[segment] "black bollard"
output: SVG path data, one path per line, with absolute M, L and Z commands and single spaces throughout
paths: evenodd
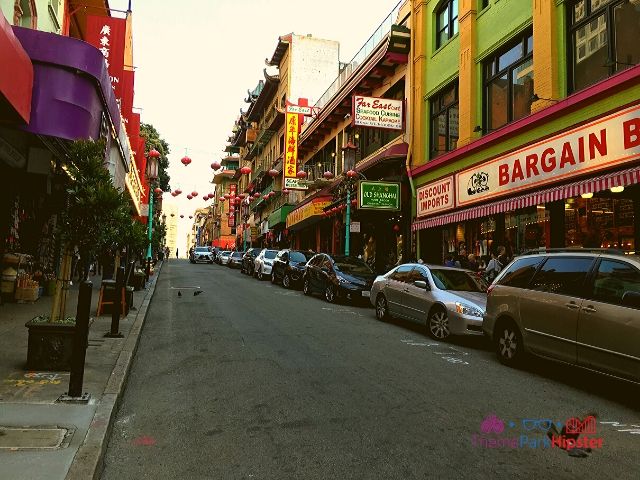
M 122 338 L 123 336 L 119 330 L 119 325 L 122 303 L 122 294 L 125 270 L 124 266 L 120 266 L 117 271 L 113 303 L 111 327 L 110 331 L 104 336 L 111 338 Z
M 149 257 L 146 262 L 145 275 L 145 287 L 148 282 L 150 277 L 151 267 L 151 260 Z
M 88 334 L 90 310 L 93 285 L 91 281 L 85 281 L 80 284 L 77 310 L 76 315 L 76 324 L 74 336 L 70 374 L 68 396 L 72 398 L 77 398 L 82 396 L 83 380 L 86 352 L 88 341 Z

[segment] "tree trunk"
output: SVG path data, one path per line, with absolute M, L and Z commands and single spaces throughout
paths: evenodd
M 69 284 L 71 277 L 72 249 L 67 246 L 64 251 L 60 271 L 56 283 L 56 289 L 52 304 L 50 322 L 55 322 L 65 317 L 66 309 L 66 303 L 68 295 Z

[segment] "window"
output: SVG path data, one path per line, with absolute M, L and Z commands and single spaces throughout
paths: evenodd
M 422 267 L 414 267 L 410 274 L 410 280 L 411 282 L 416 281 L 424 281 L 429 285 L 430 285 L 429 278 L 426 269 Z
M 445 0 L 436 11 L 436 48 L 439 48 L 458 33 L 458 0 Z
M 609 260 L 602 260 L 599 266 L 594 280 L 593 291 L 593 299 L 602 302 L 617 305 L 622 305 L 622 298 L 625 292 L 640 292 L 640 273 L 630 265 L 624 262 Z
M 489 6 L 489 0 L 480 0 L 479 2 L 480 10 L 481 10 Z
M 593 263 L 593 259 L 588 257 L 575 258 L 562 257 L 558 258 L 549 258 L 539 270 L 531 281 L 531 289 L 539 291 L 563 295 L 578 296 L 583 296 L 581 292 L 584 292 L 584 281 Z
M 391 274 L 389 278 L 396 281 L 403 282 L 410 282 L 410 274 L 413 268 L 413 265 L 401 265 Z
M 431 158 L 435 157 L 446 152 L 452 151 L 457 147 L 459 119 L 458 112 L 458 82 L 456 81 L 439 93 L 434 96 L 431 101 Z
M 518 288 L 527 288 L 531 279 L 536 271 L 543 258 L 539 257 L 521 257 L 523 258 L 516 259 L 505 272 L 497 284 Z
M 485 64 L 485 130 L 490 131 L 499 128 L 510 122 L 517 120 L 531 113 L 532 98 L 534 93 L 533 48 L 533 38 L 532 33 L 528 32 L 505 50 L 500 51 L 491 57 Z
M 580 0 L 572 2 L 569 6 L 568 20 L 571 43 L 570 51 L 571 91 L 577 91 L 608 77 L 619 71 L 640 63 L 640 43 L 637 39 L 638 31 L 640 27 L 640 2 L 626 0 Z

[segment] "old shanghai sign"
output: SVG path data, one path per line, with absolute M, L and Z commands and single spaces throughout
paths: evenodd
M 358 185 L 358 209 L 385 210 L 393 210 L 395 211 L 400 209 L 400 182 L 360 181 Z
M 527 146 L 516 151 L 464 170 L 456 175 L 456 205 L 460 207 L 488 199 L 574 178 L 588 173 L 616 167 L 640 158 L 640 105 L 636 105 Z
M 355 95 L 353 98 L 352 115 L 354 126 L 359 126 L 399 130 L 403 130 L 403 100 L 397 100 L 373 97 L 367 97 Z

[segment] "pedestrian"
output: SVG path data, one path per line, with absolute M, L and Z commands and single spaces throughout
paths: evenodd
M 180 258 L 179 257 L 179 252 L 177 247 L 176 249 L 176 259 Z
M 485 278 L 491 283 L 502 269 L 503 267 L 497 256 L 495 251 L 491 251 L 491 259 L 488 264 L 485 271 Z
M 467 268 L 473 272 L 477 272 L 479 269 L 479 265 L 474 254 L 469 254 L 468 257 L 468 262 L 467 260 L 468 265 Z
M 503 246 L 499 246 L 497 250 L 498 254 L 497 259 L 503 267 L 507 265 L 510 261 L 510 259 L 508 255 L 507 256 L 507 251 L 505 247 Z
M 459 258 L 458 256 L 457 263 L 459 268 L 470 269 L 470 268 L 466 251 L 463 247 L 460 251 Z
M 460 267 L 460 264 L 454 259 L 453 255 L 450 254 L 446 257 L 444 265 L 448 267 Z

